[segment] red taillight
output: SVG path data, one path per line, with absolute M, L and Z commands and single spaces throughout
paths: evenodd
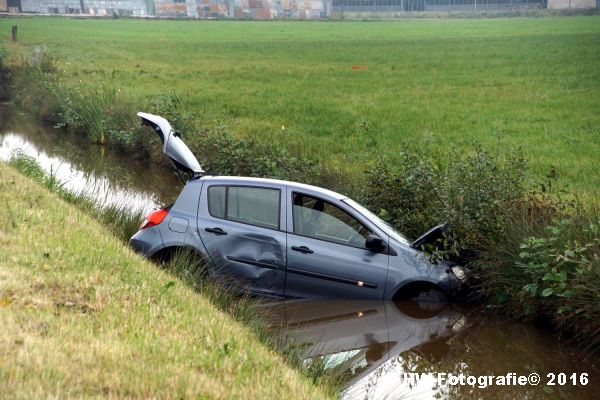
M 147 215 L 145 219 L 140 228 L 140 230 L 141 230 L 160 224 L 164 219 L 167 215 L 169 211 L 166 209 L 162 209 L 160 210 L 156 210 Z

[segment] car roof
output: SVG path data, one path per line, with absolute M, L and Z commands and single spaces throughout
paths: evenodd
M 270 185 L 274 184 L 283 185 L 296 189 L 317 192 L 335 199 L 338 200 L 342 200 L 347 198 L 347 196 L 338 193 L 330 190 L 315 186 L 296 182 L 282 180 L 262 178 L 231 176 L 204 176 L 202 180 L 217 180 L 220 182 L 231 182 L 231 184 L 241 184 L 245 183 Z

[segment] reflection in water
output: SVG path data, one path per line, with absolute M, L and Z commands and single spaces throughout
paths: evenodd
M 306 364 L 324 368 L 342 377 L 346 387 L 342 394 L 342 399 L 420 399 L 443 398 L 459 399 L 468 398 L 504 399 L 525 398 L 591 398 L 599 373 L 594 363 L 578 361 L 576 356 L 567 352 L 551 336 L 531 326 L 459 311 L 451 306 L 435 311 L 421 309 L 417 303 L 383 301 L 295 300 L 265 305 L 265 313 L 284 341 L 301 352 Z M 491 386 L 484 389 L 470 386 L 451 386 L 444 382 L 438 384 L 437 373 L 446 373 L 472 375 L 505 375 L 510 372 L 525 375 L 535 371 L 543 377 L 550 372 L 587 372 L 591 378 L 588 386 L 549 387 L 544 385 L 536 386 Z M 407 372 L 422 374 L 419 379 Z
M 97 146 L 79 137 L 75 137 L 62 130 L 39 126 L 21 121 L 6 119 L 6 106 L 0 106 L 0 161 L 8 161 L 14 152 L 18 151 L 34 157 L 45 171 L 54 175 L 70 192 L 87 195 L 105 206 L 114 206 L 125 207 L 133 211 L 147 212 L 175 199 L 180 190 L 180 184 L 164 166 L 147 165 L 145 162 L 118 155 L 113 152 L 106 152 L 104 147 Z
M 375 391 L 385 393 L 386 398 L 398 398 L 403 395 L 412 398 L 431 398 L 438 391 L 426 379 L 415 385 L 392 376 L 395 371 L 390 368 L 390 361 L 401 359 L 407 351 L 442 337 L 447 341 L 466 327 L 466 317 L 460 312 L 447 307 L 435 312 L 420 310 L 417 303 L 370 300 L 295 300 L 267 305 L 266 313 L 271 319 L 270 323 L 281 329 L 281 335 L 287 343 L 300 350 L 307 364 L 318 364 L 327 370 L 333 370 L 342 377 L 347 388 L 341 398 L 352 399 L 373 398 Z M 412 366 L 405 364 L 404 372 L 412 370 Z

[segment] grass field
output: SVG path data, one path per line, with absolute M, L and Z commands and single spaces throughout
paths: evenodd
M 19 41 L 29 48 L 44 46 L 57 57 L 61 80 L 84 91 L 108 86 L 144 105 L 158 94 L 176 92 L 182 96 L 184 111 L 197 112 L 207 127 L 220 120 L 237 135 L 255 136 L 263 140 L 290 143 L 352 171 L 362 172 L 365 161 L 373 157 L 364 125 L 390 155 L 406 142 L 438 149 L 449 146 L 467 148 L 466 144 L 479 140 L 485 147 L 506 146 L 521 146 L 530 165 L 532 181 L 542 180 L 554 165 L 562 188 L 596 193 L 600 187 L 600 39 L 600 16 L 575 17 L 411 20 L 374 23 L 348 22 L 224 22 L 105 20 L 83 20 L 52 18 L 0 18 L 0 32 L 8 32 L 13 23 L 19 26 Z M 367 66 L 368 70 L 353 70 L 352 66 Z
M 4 164 L 0 162 L 0 200 L 4 205 L 0 211 L 0 335 L 0 378 L 3 398 L 209 398 L 221 399 L 297 398 L 312 399 L 328 397 L 257 340 L 252 330 L 220 311 L 203 295 L 196 292 L 173 276 L 135 255 L 98 222 Z

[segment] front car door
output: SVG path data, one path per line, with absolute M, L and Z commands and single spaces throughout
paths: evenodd
M 342 202 L 310 191 L 288 187 L 287 204 L 288 237 L 287 242 L 287 263 L 285 293 L 286 297 L 361 298 L 382 299 L 385 288 L 389 257 L 387 252 L 376 252 L 366 249 L 365 242 L 368 235 L 375 232 Z M 386 242 L 387 237 L 377 233 Z
M 203 186 L 198 219 L 199 232 L 210 258 L 210 271 L 213 277 L 247 291 L 270 296 L 283 296 L 286 258 L 285 250 L 286 234 L 281 228 L 285 223 L 285 208 L 281 206 L 284 202 L 285 186 L 274 184 L 270 186 L 225 180 L 209 179 Z

